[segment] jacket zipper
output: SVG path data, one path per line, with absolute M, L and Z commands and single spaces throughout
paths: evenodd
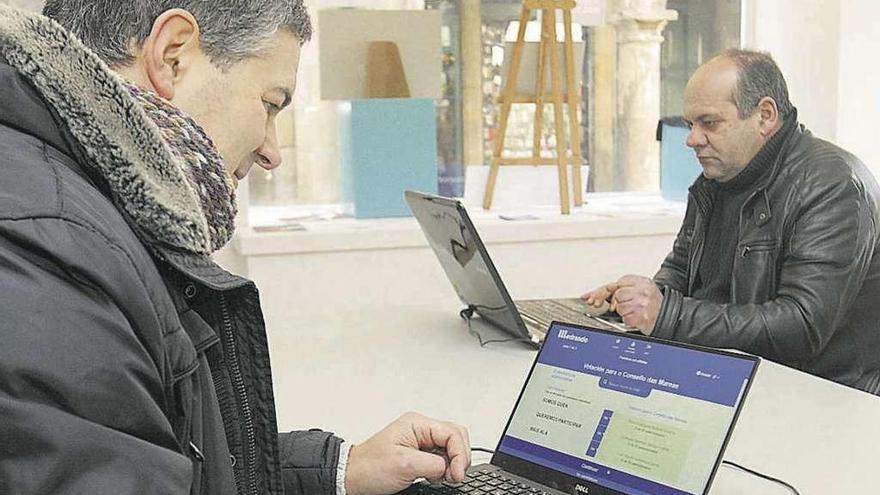
M 238 360 L 237 349 L 230 316 L 227 307 L 225 295 L 221 293 L 220 298 L 221 311 L 224 329 L 224 335 L 227 345 L 227 358 L 230 368 L 231 381 L 236 393 L 240 399 L 245 428 L 247 449 L 246 453 L 245 466 L 248 486 L 250 493 L 257 494 L 256 465 L 256 452 L 255 429 L 247 395 Z
M 762 242 L 758 242 L 750 245 L 746 245 L 742 247 L 741 253 L 741 257 L 745 258 L 750 252 L 757 251 L 766 251 L 772 249 L 775 245 L 775 243 Z

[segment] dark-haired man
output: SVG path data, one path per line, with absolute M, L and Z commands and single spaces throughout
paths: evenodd
M 686 144 L 694 150 L 704 171 L 691 187 L 684 221 L 672 250 L 653 279 L 630 274 L 583 295 L 591 305 L 608 300 L 627 324 L 653 336 L 709 346 L 741 349 L 874 394 L 880 394 L 880 257 L 874 257 L 880 245 L 878 205 L 880 190 L 869 170 L 853 155 L 812 135 L 798 121 L 782 73 L 768 54 L 744 50 L 729 50 L 702 65 L 690 79 L 685 90 L 684 117 L 692 127 Z
M 312 32 L 302 0 L 184 0 L 178 1 L 48 0 L 44 12 L 56 21 L 0 7 L 0 240 L 0 494 L 72 494 L 376 494 L 397 492 L 418 477 L 461 480 L 471 460 L 466 429 L 409 412 L 373 437 L 354 446 L 323 430 L 277 433 L 267 342 L 257 291 L 252 282 L 226 273 L 208 257 L 228 241 L 233 231 L 235 185 L 256 164 L 269 170 L 280 165 L 274 116 L 291 101 L 300 46 Z M 314 407 L 315 397 L 301 397 L 301 408 Z

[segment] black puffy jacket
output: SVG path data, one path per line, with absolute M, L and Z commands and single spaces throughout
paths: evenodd
M 49 105 L 44 91 L 10 65 L 4 53 L 22 55 L 11 44 L 5 8 L 0 6 L 0 159 L 0 492 L 4 494 L 266 494 L 334 494 L 340 439 L 327 432 L 309 431 L 278 434 L 265 329 L 254 283 L 223 271 L 207 257 L 155 242 L 118 206 L 127 200 L 111 193 L 89 158 L 86 146 L 59 114 L 57 97 Z M 94 86 L 94 73 L 72 81 L 51 80 L 51 73 L 28 57 L 18 59 L 43 77 L 43 87 L 88 87 L 104 105 L 120 95 Z M 40 50 L 56 50 L 62 57 L 81 48 L 40 36 Z M 102 125 L 98 122 L 78 122 L 79 127 Z M 71 68 L 87 72 L 88 66 L 69 64 Z M 92 151 L 98 154 L 117 152 L 110 148 Z M 111 118 L 109 127 L 125 123 Z
M 853 155 L 812 135 L 801 126 L 793 125 L 784 138 L 783 146 L 770 171 L 742 206 L 738 228 L 738 241 L 730 286 L 731 304 L 718 304 L 690 297 L 703 251 L 706 220 L 710 212 L 712 197 L 702 176 L 691 186 L 685 218 L 672 250 L 654 278 L 666 295 L 652 335 L 709 346 L 743 350 L 875 394 L 880 394 L 880 231 L 880 190 L 871 172 Z

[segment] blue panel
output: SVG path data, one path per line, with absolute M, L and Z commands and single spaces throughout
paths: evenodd
M 702 172 L 702 168 L 693 150 L 687 147 L 685 143 L 689 131 L 687 127 L 668 124 L 664 122 L 662 126 L 661 153 L 661 191 L 664 199 L 676 201 L 686 201 L 689 187 Z
M 344 104 L 340 106 L 340 152 L 342 163 L 344 197 L 353 203 L 355 217 L 360 218 L 407 216 L 412 215 L 403 198 L 403 190 L 410 189 L 436 193 L 438 185 L 438 175 L 436 141 L 436 123 L 433 99 L 407 98 L 403 99 L 364 99 L 351 101 L 348 113 Z

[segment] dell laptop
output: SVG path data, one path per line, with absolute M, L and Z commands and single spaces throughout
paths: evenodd
M 579 298 L 562 299 L 512 300 L 497 271 L 464 206 L 458 200 L 415 191 L 405 191 L 405 199 L 463 304 L 490 323 L 515 336 L 530 340 L 537 346 L 543 338 L 551 321 L 558 320 L 623 330 L 621 326 L 587 316 L 592 308 Z
M 406 494 L 485 494 L 706 495 L 760 362 L 755 356 L 705 348 L 566 323 L 552 322 L 489 464 L 470 467 L 463 483 L 429 484 L 425 481 L 408 488 Z

